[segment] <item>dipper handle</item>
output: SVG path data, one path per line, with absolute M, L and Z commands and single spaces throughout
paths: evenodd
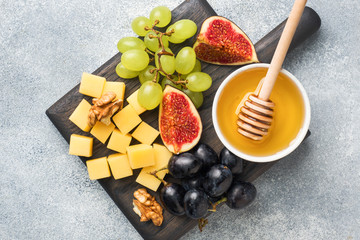
M 258 98 L 266 102 L 269 98 L 274 85 L 281 68 L 286 55 L 299 22 L 306 4 L 307 0 L 295 0 L 294 4 L 281 36 L 272 59 L 264 81 L 262 85 L 259 93 Z

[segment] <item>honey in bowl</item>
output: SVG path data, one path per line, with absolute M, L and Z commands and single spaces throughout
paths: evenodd
M 238 117 L 235 113 L 237 107 L 245 95 L 250 92 L 254 92 L 260 80 L 265 77 L 267 71 L 266 67 L 247 68 L 247 70 L 240 72 L 229 80 L 221 90 L 217 100 L 217 106 L 215 112 L 217 120 L 217 125 L 226 141 L 234 148 L 245 154 L 256 157 L 260 157 L 273 155 L 289 147 L 297 136 L 304 125 L 305 115 L 305 109 L 304 98 L 297 85 L 287 76 L 282 72 L 280 72 L 272 92 L 270 98 L 275 104 L 273 120 L 268 134 L 260 141 L 255 141 L 248 138 L 239 133 L 237 123 Z

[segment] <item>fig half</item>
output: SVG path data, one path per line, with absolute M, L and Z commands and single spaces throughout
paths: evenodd
M 193 47 L 197 56 L 197 58 L 205 62 L 220 65 L 242 65 L 250 63 L 258 62 L 257 56 L 253 44 L 246 34 L 236 25 L 231 21 L 223 17 L 217 16 L 213 16 L 206 19 L 203 23 L 199 34 Z
M 202 132 L 202 124 L 200 116 L 196 108 L 189 97 L 181 91 L 169 85 L 164 88 L 162 100 L 160 104 L 159 115 L 159 125 L 160 135 L 165 146 L 172 152 L 176 154 L 190 150 L 198 143 Z

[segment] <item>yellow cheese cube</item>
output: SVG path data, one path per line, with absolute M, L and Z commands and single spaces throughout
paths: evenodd
M 111 91 L 115 93 L 116 95 L 115 101 L 116 100 L 120 100 L 118 99 L 124 100 L 125 86 L 124 82 L 108 82 L 108 80 L 105 84 L 102 94 L 107 93 L 105 92 Z
M 108 138 L 115 128 L 115 125 L 112 123 L 111 122 L 108 126 L 103 123 L 99 121 L 97 121 L 94 126 L 91 130 L 90 133 L 95 137 L 101 142 L 104 144 Z
M 157 169 L 152 166 L 148 167 L 144 167 L 139 174 L 136 180 L 136 182 L 156 192 L 161 183 L 161 181 L 149 173 L 159 169 Z M 161 179 L 163 179 L 164 178 L 166 174 L 166 170 L 162 170 L 162 171 L 157 172 L 157 176 Z
M 156 192 L 161 183 L 161 181 L 148 173 L 167 167 L 169 159 L 171 158 L 172 154 L 165 146 L 157 144 L 154 144 L 153 147 L 155 155 L 155 165 L 153 166 L 148 167 L 144 167 L 141 171 L 136 180 L 136 182 Z M 162 170 L 157 173 L 157 176 L 161 179 L 163 179 L 168 171 L 169 170 Z
M 91 107 L 90 103 L 89 103 L 84 99 L 82 99 L 82 100 L 78 106 L 76 108 L 69 118 L 69 120 L 73 122 L 76 125 L 82 130 L 86 132 L 88 132 L 91 128 L 88 124 L 88 117 L 89 111 Z
M 155 155 L 156 165 L 155 163 L 155 168 L 158 169 L 164 168 L 168 166 L 168 163 L 172 155 L 172 153 L 163 145 L 157 144 L 153 144 L 153 147 Z M 167 169 L 166 172 L 168 172 Z
M 127 99 L 127 102 L 134 108 L 138 115 L 139 114 L 140 114 L 146 111 L 146 109 L 140 105 L 137 99 L 138 95 L 138 91 L 140 90 L 137 90 L 131 94 Z
M 69 154 L 74 155 L 88 157 L 92 156 L 93 144 L 93 138 L 85 136 L 78 135 L 76 134 L 72 134 L 70 138 L 69 153 Z
M 107 147 L 108 148 L 115 151 L 123 153 L 126 153 L 126 149 L 130 144 L 132 138 L 130 134 L 122 134 L 118 129 L 114 129 L 109 140 Z
M 123 178 L 126 177 L 133 175 L 133 172 L 130 166 L 127 155 L 119 153 L 120 154 L 115 154 L 109 155 L 107 159 L 110 166 L 111 171 L 114 178 L 117 179 Z
M 129 132 L 135 127 L 142 121 L 134 109 L 131 105 L 128 105 L 120 111 L 115 115 L 112 118 L 115 124 L 123 134 L 125 134 Z
M 132 134 L 132 138 L 133 137 L 140 142 L 148 145 L 152 144 L 159 134 L 159 131 L 158 131 L 146 123 L 145 122 L 141 122 L 140 124 L 135 130 Z
M 108 163 L 106 157 L 101 157 L 103 158 L 94 159 L 86 161 L 87 169 L 88 169 L 89 177 L 92 180 L 104 178 L 112 176 L 111 175 Z
M 86 95 L 97 98 L 100 98 L 103 91 L 103 90 L 106 80 L 104 77 L 102 77 L 87 73 L 83 72 L 79 90 L 80 93 Z
M 127 153 L 131 168 L 136 169 L 144 167 L 153 166 L 155 163 L 155 156 L 154 151 L 151 145 L 143 144 L 136 144 L 138 145 L 134 145 L 127 147 Z

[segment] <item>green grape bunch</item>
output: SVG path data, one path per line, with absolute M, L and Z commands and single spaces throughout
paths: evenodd
M 148 110 L 152 110 L 160 104 L 162 97 L 162 93 L 165 85 L 171 85 L 181 90 L 187 94 L 197 108 L 201 106 L 203 102 L 203 96 L 202 92 L 207 90 L 212 85 L 212 79 L 207 73 L 201 72 L 201 65 L 200 61 L 196 59 L 196 55 L 193 47 L 185 46 L 175 55 L 169 47 L 169 42 L 176 44 L 181 43 L 195 35 L 197 31 L 197 26 L 192 20 L 186 19 L 182 19 L 169 25 L 172 19 L 171 12 L 166 6 L 158 6 L 151 10 L 149 17 L 141 16 L 134 18 L 131 24 L 131 29 L 139 36 L 144 38 L 142 39 L 135 37 L 125 37 L 119 40 L 117 47 L 122 54 L 121 61 L 116 68 L 116 72 L 121 78 L 130 79 L 138 77 L 141 84 L 138 94 L 138 101 L 141 106 Z M 167 27 L 165 32 L 161 32 L 156 28 L 163 28 Z M 164 76 L 163 77 L 160 83 L 160 76 Z M 153 60 L 155 64 L 150 64 Z

